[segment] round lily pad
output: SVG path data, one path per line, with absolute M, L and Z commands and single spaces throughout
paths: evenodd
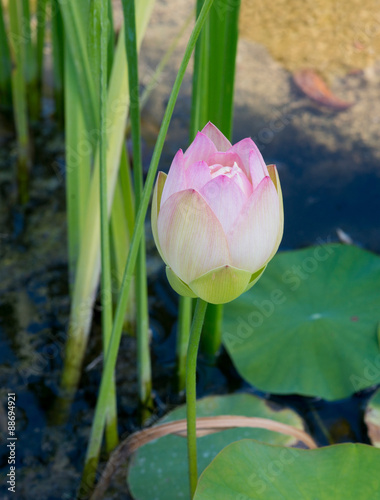
M 187 461 L 187 446 L 185 438 L 173 435 L 169 435 L 147 444 L 140 448 L 135 454 L 131 461 L 128 474 L 128 484 L 133 497 L 137 500 L 176 500 L 189 498 L 189 491 Z M 264 400 L 249 394 L 236 394 L 223 396 L 210 396 L 197 401 L 197 417 L 224 415 L 235 415 L 268 418 L 302 429 L 304 428 L 302 418 L 292 410 L 270 405 Z M 275 444 L 290 445 L 295 444 L 295 438 L 263 429 L 236 428 L 197 438 L 198 466 L 199 473 L 203 471 L 217 454 L 227 445 L 239 439 L 252 438 Z M 157 423 L 163 423 L 186 418 L 186 406 L 181 406 L 171 412 Z
M 282 394 L 297 393 L 303 395 L 316 396 L 330 400 L 345 398 L 358 391 L 380 382 L 380 357 L 379 342 L 376 329 L 380 316 L 380 257 L 354 246 L 330 244 L 278 254 L 269 264 L 260 281 L 249 291 L 225 307 L 223 330 L 223 341 L 238 371 L 245 380 L 262 390 Z
M 250 440 L 243 440 L 227 446 L 214 460 L 201 476 L 195 495 L 194 500 L 344 500 L 350 499 L 366 500 L 379 498 L 380 484 L 379 468 L 380 464 L 380 450 L 364 444 L 341 444 L 313 450 L 303 450 L 269 445 Z

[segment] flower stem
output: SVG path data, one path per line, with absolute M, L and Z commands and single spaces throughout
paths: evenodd
M 187 436 L 188 458 L 190 489 L 190 496 L 192 500 L 195 493 L 198 478 L 197 465 L 196 425 L 196 368 L 199 343 L 206 310 L 208 303 L 198 297 L 192 324 L 187 354 L 186 377 L 186 390 L 187 412 Z
M 184 393 L 186 381 L 186 359 L 192 319 L 192 306 L 193 298 L 181 296 L 179 300 L 178 327 L 177 325 L 177 344 L 176 348 L 177 364 L 177 388 L 179 393 Z
M 98 54 L 99 70 L 100 133 L 99 149 L 100 199 L 101 253 L 101 292 L 103 347 L 103 353 L 107 352 L 113 325 L 111 271 L 108 203 L 107 196 L 107 144 L 106 123 L 107 101 L 107 44 L 108 40 L 107 19 L 107 0 L 98 0 L 92 4 L 95 10 L 93 16 L 99 15 L 100 21 L 99 30 L 95 29 L 95 34 L 99 36 L 100 46 L 100 50 Z M 113 377 L 107 403 L 106 442 L 107 450 L 109 453 L 118 445 L 117 410 L 115 376 Z

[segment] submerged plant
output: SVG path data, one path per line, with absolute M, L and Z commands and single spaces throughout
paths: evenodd
M 166 265 L 167 277 L 172 287 L 182 296 L 198 297 L 188 345 L 186 367 L 187 433 L 190 493 L 194 497 L 198 479 L 196 439 L 196 362 L 202 328 L 208 302 L 215 304 L 221 304 L 231 301 L 253 286 L 263 273 L 267 264 L 277 251 L 283 234 L 283 209 L 281 188 L 276 166 L 266 165 L 255 143 L 249 138 L 244 139 L 233 146 L 210 121 L 196 137 L 185 153 L 179 150 L 172 163 L 168 176 L 160 171 L 155 187 L 152 205 L 152 230 L 157 247 Z
M 152 230 L 157 247 L 167 266 L 167 277 L 172 287 L 181 295 L 201 298 L 210 303 L 217 304 L 229 302 L 250 288 L 259 279 L 267 264 L 277 251 L 283 234 L 283 211 L 281 189 L 276 167 L 272 165 L 266 166 L 260 153 L 253 141 L 248 137 L 233 146 L 213 124 L 208 123 L 195 139 L 185 153 L 179 150 L 172 163 L 168 176 L 160 171 L 155 189 L 152 211 Z

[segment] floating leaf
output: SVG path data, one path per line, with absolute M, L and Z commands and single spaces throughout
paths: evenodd
M 324 245 L 297 251 L 278 254 L 269 264 L 261 280 L 249 291 L 233 302 L 225 306 L 223 341 L 238 371 L 244 379 L 264 391 L 285 394 L 295 393 L 333 400 L 347 397 L 353 393 L 380 382 L 380 354 L 376 330 L 380 314 L 379 284 L 380 280 L 380 257 L 353 246 L 341 245 Z
M 187 466 L 187 450 L 186 439 L 179 436 L 171 435 L 163 437 L 140 448 L 136 453 L 130 464 L 128 479 L 129 487 L 135 499 L 140 500 L 168 500 L 187 499 L 189 490 Z M 236 394 L 232 395 L 207 397 L 197 401 L 197 417 L 201 417 L 221 415 L 237 415 L 268 418 L 291 425 L 299 429 L 303 429 L 302 419 L 292 410 L 271 406 L 264 400 L 249 394 Z M 275 444 L 290 445 L 295 444 L 295 438 L 263 429 L 238 428 L 220 432 L 197 438 L 198 454 L 198 466 L 199 472 L 203 471 L 217 454 L 227 445 L 239 439 L 253 438 Z M 184 405 L 171 412 L 157 423 L 169 422 L 185 418 L 187 413 Z
M 269 445 L 250 440 L 242 440 L 227 447 L 219 454 L 201 476 L 195 495 L 194 500 L 330 500 L 345 500 L 349 499 L 364 500 L 379 498 L 380 480 L 379 472 L 380 462 L 380 450 L 364 444 L 341 444 L 313 450 L 303 450 Z

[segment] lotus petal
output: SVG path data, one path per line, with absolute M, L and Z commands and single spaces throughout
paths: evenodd
M 228 167 L 233 167 L 235 163 L 244 171 L 244 166 L 243 162 L 239 156 L 239 155 L 233 152 L 229 151 L 230 152 L 217 152 L 210 156 L 207 163 L 211 166 L 217 164 Z
M 159 171 L 153 193 L 151 215 L 151 223 L 152 231 L 155 243 L 158 250 L 162 259 L 165 260 L 162 253 L 159 241 L 157 224 L 157 220 L 160 209 L 162 193 L 167 179 L 167 175 L 163 172 Z
M 192 188 L 198 191 L 208 182 L 212 179 L 210 171 L 208 164 L 204 161 L 200 161 L 192 164 L 186 169 L 185 174 L 186 184 L 186 188 Z
M 249 155 L 250 151 L 257 148 L 254 142 L 251 138 L 245 138 L 232 146 L 227 152 L 233 152 L 237 154 L 241 159 L 244 166 L 244 172 L 250 180 Z
M 197 296 L 189 287 L 189 286 L 184 283 L 172 270 L 168 265 L 166 268 L 166 274 L 170 285 L 179 295 L 189 297 L 196 298 Z
M 183 281 L 187 283 L 213 269 L 230 263 L 230 256 L 228 250 L 227 241 L 221 223 L 203 198 L 197 191 L 191 189 L 173 194 L 161 207 L 157 222 L 159 241 L 164 259 L 170 266 L 176 275 Z
M 266 165 L 259 151 L 255 145 L 255 149 L 252 149 L 249 154 L 249 164 L 252 186 L 254 190 L 265 177 L 269 175 Z
M 212 141 L 204 133 L 198 132 L 194 140 L 191 144 L 186 151 L 184 155 L 185 164 L 185 168 L 187 168 L 193 163 L 201 161 L 206 161 L 207 163 L 209 157 L 217 151 L 216 147 Z
M 231 148 L 231 143 L 224 135 L 215 125 L 210 122 L 209 121 L 203 129 L 202 128 L 202 133 L 211 139 L 218 151 L 222 151 L 222 152 L 226 151 Z
M 243 208 L 236 222 L 227 235 L 231 258 L 231 264 L 240 268 L 254 273 L 264 266 L 272 253 L 277 241 L 281 219 L 278 196 L 275 186 L 269 176 L 263 179 Z
M 251 273 L 231 266 L 226 265 L 215 269 L 214 269 L 193 281 L 189 285 L 198 297 L 212 304 L 221 304 L 232 301 L 243 293 L 247 287 L 251 277 Z
M 284 218 L 283 199 L 281 186 L 279 177 L 277 169 L 275 165 L 267 165 L 268 172 L 276 188 L 279 200 L 280 212 L 280 221 L 278 234 L 274 249 L 272 253 L 269 258 L 269 261 L 274 256 L 281 242 L 283 236 L 284 224 Z
M 248 198 L 239 187 L 234 178 L 230 178 L 225 175 L 221 175 L 208 182 L 200 191 L 200 192 L 217 217 L 221 224 L 225 233 L 229 231 L 240 213 Z
M 176 154 L 170 167 L 165 185 L 162 193 L 161 202 L 162 206 L 170 196 L 176 192 L 184 190 L 186 187 L 185 171 L 185 167 L 184 156 L 181 148 Z

